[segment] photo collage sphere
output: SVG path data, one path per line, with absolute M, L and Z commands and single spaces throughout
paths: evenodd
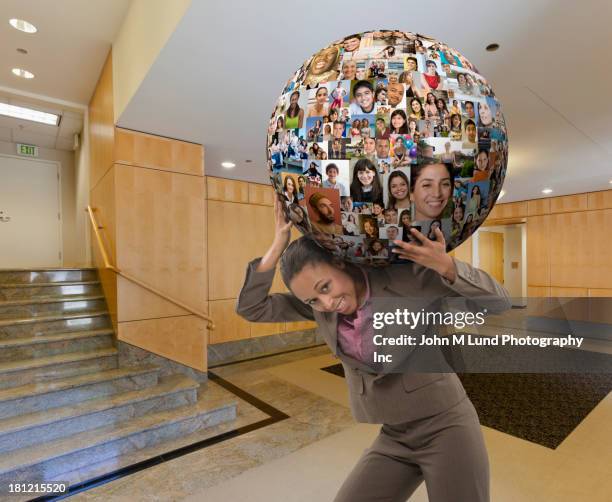
M 409 229 L 415 228 L 429 239 L 438 240 L 436 227 L 443 233 L 447 252 L 464 242 L 485 219 L 499 196 L 507 168 L 508 144 L 506 127 L 500 104 L 488 82 L 473 64 L 456 50 L 430 37 L 403 31 L 381 30 L 350 35 L 331 44 L 308 59 L 287 82 L 271 115 L 267 137 L 267 165 L 272 184 L 287 216 L 302 233 L 313 236 L 318 242 L 346 261 L 383 265 L 403 261 L 391 252 L 395 240 L 420 243 Z

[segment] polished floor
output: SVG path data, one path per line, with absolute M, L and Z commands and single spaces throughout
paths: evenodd
M 320 369 L 338 362 L 325 346 L 213 369 L 215 374 L 289 416 L 283 419 L 182 456 L 89 489 L 72 497 L 77 500 L 145 500 L 149 501 L 186 500 L 213 502 L 243 501 L 256 502 L 294 502 L 331 501 L 358 457 L 378 433 L 379 426 L 354 423 L 348 408 L 347 391 L 343 379 Z M 560 502 L 609 502 L 612 498 L 612 478 L 609 474 L 612 463 L 612 394 L 608 394 L 565 439 L 555 450 L 482 426 L 491 464 L 491 492 L 493 502 L 553 501 Z M 238 418 L 235 423 L 222 425 L 206 433 L 208 437 L 262 422 L 268 415 L 238 397 Z M 423 502 L 428 500 L 425 486 L 421 485 L 410 501 Z M 186 436 L 174 446 L 180 447 L 203 438 Z M 212 380 L 208 385 L 213 392 L 228 392 Z

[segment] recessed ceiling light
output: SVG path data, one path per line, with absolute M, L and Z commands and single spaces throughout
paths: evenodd
M 28 33 L 36 33 L 37 29 L 34 25 L 24 20 L 14 18 L 9 20 L 10 25 L 16 29 L 23 32 Z
M 0 103 L 0 115 L 37 122 L 45 124 L 57 126 L 59 123 L 60 115 L 40 111 L 29 108 L 12 105 L 4 103 Z
M 486 46 L 486 50 L 490 52 L 493 52 L 499 49 L 499 44 L 495 43 L 493 43 Z
M 247 159 L 246 158 L 245 163 L 251 163 L 253 162 L 252 159 Z
M 28 54 L 28 51 L 26 49 L 22 48 L 17 48 L 16 51 L 22 54 Z
M 498 197 L 498 200 L 502 198 L 505 195 L 505 191 L 503 190 L 501 190 Z
M 612 180 L 610 180 L 609 183 L 612 184 Z
M 231 168 L 235 167 L 235 163 L 227 161 L 221 163 L 222 167 L 227 168 Z
M 34 78 L 34 74 L 26 70 L 19 68 L 13 68 L 12 71 L 13 74 L 21 78 L 29 79 L 33 79 Z
M 552 189 L 548 188 L 542 190 L 542 193 L 547 194 L 552 193 L 553 191 Z

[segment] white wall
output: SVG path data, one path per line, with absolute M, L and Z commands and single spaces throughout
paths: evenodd
M 87 247 L 84 237 L 77 232 L 76 219 L 76 191 L 75 158 L 74 152 L 44 148 L 39 148 L 39 159 L 59 162 L 61 166 L 60 174 L 61 180 L 62 241 L 63 247 L 63 267 L 69 267 L 85 266 L 84 254 Z M 17 156 L 17 148 L 16 143 L 0 141 L 0 153 L 10 155 Z
M 87 214 L 85 210 L 89 202 L 89 181 L 90 177 L 89 160 L 89 138 L 88 113 L 85 111 L 83 130 L 81 134 L 81 139 L 80 146 L 75 153 L 75 231 L 79 245 L 77 247 L 76 262 L 76 266 L 81 267 L 87 267 L 92 266 L 90 232 L 90 225 Z

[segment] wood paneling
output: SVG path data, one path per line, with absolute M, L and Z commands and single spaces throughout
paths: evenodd
M 317 323 L 313 321 L 300 321 L 296 322 L 290 322 L 286 323 L 285 330 L 286 332 L 299 331 L 313 329 L 317 328 Z
M 147 167 L 155 169 L 199 176 L 204 176 L 203 149 L 201 145 L 185 142 L 123 129 L 116 127 L 114 156 L 117 163 Z
M 520 202 L 504 203 L 495 205 L 489 214 L 488 219 L 492 219 L 496 220 L 498 219 L 519 218 L 527 216 L 528 212 L 528 205 L 526 201 L 522 201 Z
M 243 181 L 239 181 L 213 177 L 207 177 L 207 198 L 210 200 L 215 200 L 232 202 L 249 203 L 249 183 Z
M 470 237 L 459 246 L 453 250 L 453 256 L 459 260 L 467 263 L 471 265 L 472 263 L 472 238 Z
M 529 297 L 550 297 L 550 287 L 546 286 L 528 286 L 527 291 L 528 298 Z
M 252 338 L 264 336 L 280 334 L 286 332 L 286 328 L 285 323 L 249 323 L 250 329 L 250 337 Z
M 157 295 L 118 275 L 117 280 L 117 301 L 120 306 L 118 313 L 118 321 L 123 322 L 146 319 L 190 315 L 190 312 L 183 309 Z M 202 310 L 206 313 L 206 309 Z
M 96 186 L 101 179 L 112 166 L 113 162 L 114 127 L 113 104 L 112 52 L 109 52 L 90 103 L 88 111 L 89 119 L 89 141 L 90 189 Z
M 528 216 L 534 216 L 539 215 L 550 214 L 550 204 L 551 198 L 545 198 L 532 200 L 527 201 L 527 210 Z
M 554 287 L 550 287 L 550 296 L 553 297 L 569 298 L 580 297 L 588 297 L 588 290 L 585 288 L 570 288 Z
M 559 213 L 581 211 L 587 210 L 588 204 L 587 193 L 582 194 L 572 195 L 550 198 L 550 213 Z
M 588 296 L 591 297 L 599 297 L 612 298 L 612 289 L 606 289 L 602 288 L 598 289 L 594 288 L 590 288 L 589 290 L 588 288 Z
M 480 231 L 478 237 L 479 267 L 497 280 L 500 284 L 504 284 L 504 234 L 499 232 Z
M 144 320 L 118 323 L 118 339 L 201 371 L 207 371 L 207 336 L 206 321 L 192 315 L 186 316 Z
M 609 231 L 605 230 L 612 228 L 612 209 L 555 214 L 550 216 L 551 220 L 550 235 L 548 245 L 551 255 L 551 270 L 550 285 L 557 287 L 606 288 L 612 283 L 612 262 L 610 255 Z
M 527 220 L 527 282 L 528 286 L 550 286 L 550 215 L 530 217 Z
M 207 287 L 206 226 L 205 178 L 126 165 L 115 164 L 117 219 L 117 265 L 119 269 L 190 306 L 205 311 L 208 294 Z M 149 293 L 139 287 L 142 293 L 138 294 L 132 290 L 126 313 L 128 317 L 144 318 L 148 316 L 156 317 L 176 311 L 174 306 L 166 305 L 155 314 L 159 301 L 153 302 Z
M 251 324 L 238 315 L 235 311 L 236 299 L 227 299 L 225 300 L 214 300 L 209 302 L 211 316 L 215 322 L 215 330 L 210 332 L 210 342 L 211 344 L 248 338 L 251 336 Z
M 274 202 L 274 197 L 275 193 L 271 185 L 266 185 L 251 183 L 248 184 L 249 202 L 251 204 L 255 204 L 262 205 L 273 206 Z
M 612 208 L 612 190 L 603 190 L 605 191 L 592 192 L 587 194 L 588 206 L 589 209 L 605 209 Z

